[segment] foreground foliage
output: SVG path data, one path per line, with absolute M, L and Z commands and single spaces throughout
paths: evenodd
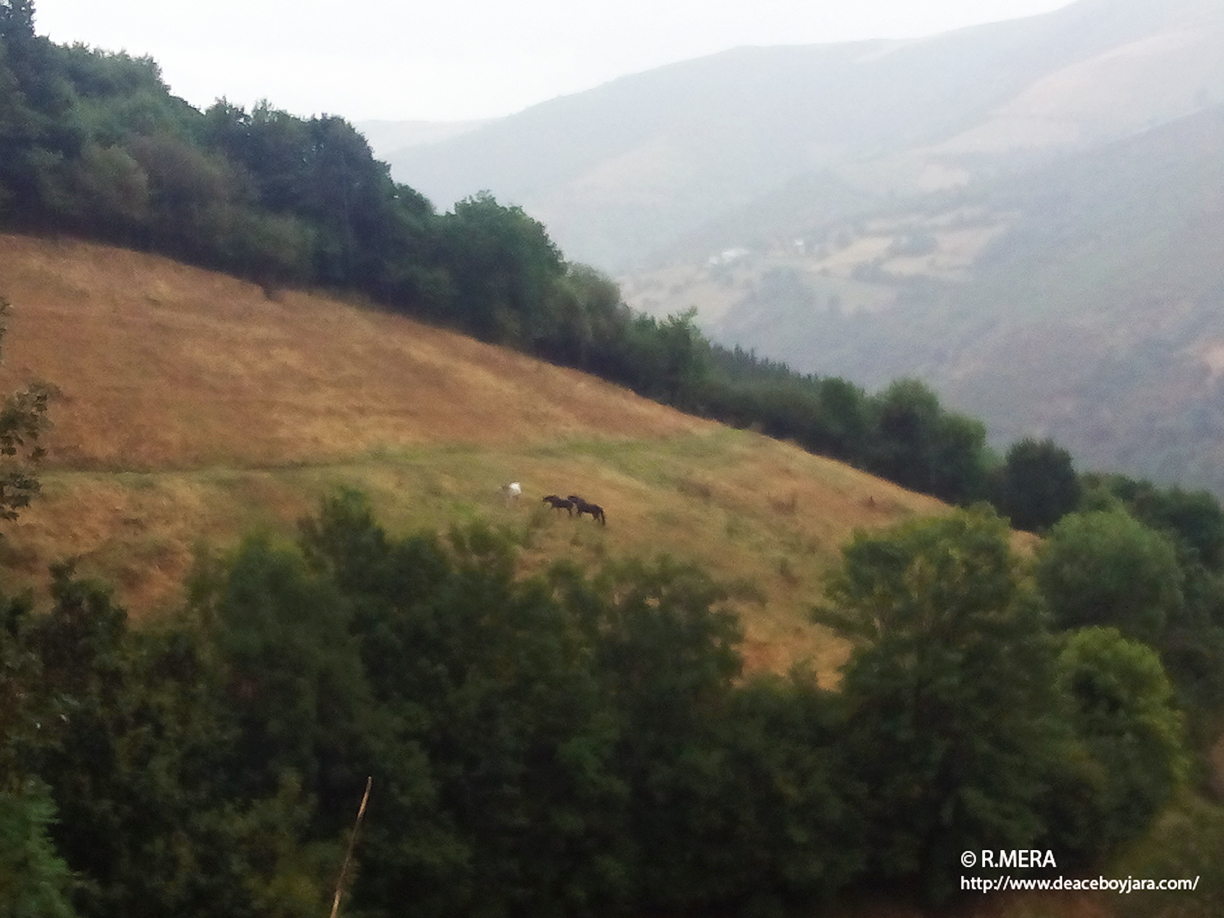
M 980 509 L 855 538 L 831 587 L 824 618 L 859 642 L 839 692 L 823 691 L 809 675 L 745 677 L 737 646 L 742 634 L 719 586 L 699 570 L 664 559 L 611 563 L 592 573 L 563 562 L 530 579 L 517 576 L 513 538 L 476 524 L 439 536 L 392 536 L 377 523 L 363 496 L 345 492 L 304 522 L 296 545 L 253 536 L 228 557 L 202 561 L 185 611 L 158 627 L 132 632 L 107 591 L 58 567 L 46 612 L 10 600 L 0 638 L 5 725 L 0 775 L 0 885 L 39 913 L 69 915 L 318 915 L 329 904 L 354 808 L 370 775 L 374 786 L 345 908 L 362 915 L 612 915 L 717 910 L 769 914 L 816 907 L 857 886 L 920 887 L 929 899 L 956 894 L 962 849 L 1054 847 L 1061 867 L 1091 864 L 1141 834 L 1184 780 L 1187 761 L 1169 683 L 1154 652 L 1105 628 L 1063 635 L 1053 632 L 1024 564 L 1012 554 L 1004 521 Z
M 948 894 L 961 871 L 958 855 L 964 850 L 1033 848 L 1047 830 L 1041 813 L 1073 739 L 1054 680 L 1055 642 L 1038 601 L 1022 581 L 1019 563 L 1010 552 L 1006 524 L 996 516 L 976 512 L 905 524 L 886 534 L 858 536 L 845 550 L 845 565 L 828 592 L 833 606 L 819 617 L 859 643 L 846 670 L 844 694 L 850 708 L 847 739 L 857 771 L 870 785 L 873 869 L 880 877 L 921 877 L 934 897 Z
M 56 391 L 54 387 L 44 382 L 34 382 L 5 396 L 0 405 L 0 520 L 14 520 L 22 508 L 27 507 L 41 489 L 36 467 L 45 454 L 38 442 L 48 426 L 48 406 Z M 0 343 L 6 335 L 10 303 L 0 295 Z

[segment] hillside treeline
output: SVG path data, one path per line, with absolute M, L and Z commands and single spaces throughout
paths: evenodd
M 167 255 L 252 278 L 273 294 L 278 285 L 313 285 L 361 293 L 385 306 L 599 375 L 655 399 L 726 421 L 764 429 L 950 501 L 983 498 L 988 463 L 982 425 L 943 410 L 932 393 L 914 381 L 873 396 L 842 380 L 806 378 L 754 358 L 711 346 L 686 315 L 662 321 L 629 312 L 615 284 L 592 269 L 567 262 L 539 222 L 483 193 L 440 215 L 412 188 L 394 182 L 358 131 L 338 116 L 299 118 L 261 103 L 250 112 L 221 100 L 202 113 L 169 94 L 154 60 L 60 45 L 36 34 L 31 0 L 0 0 L 0 225 L 25 231 L 76 234 Z
M 130 918 L 141 915 L 318 916 L 329 906 L 363 786 L 373 778 L 343 912 L 363 916 L 602 916 L 656 914 L 809 914 L 860 888 L 930 902 L 961 895 L 962 850 L 1050 849 L 1061 875 L 1094 869 L 1143 832 L 1193 776 L 1174 688 L 1149 640 L 1162 641 L 1175 617 L 1167 583 L 1123 614 L 1086 617 L 1072 610 L 1094 607 L 1058 534 L 1032 565 L 1013 554 L 1005 521 L 982 508 L 858 537 L 848 546 L 819 616 L 856 643 L 839 691 L 822 690 L 810 674 L 744 676 L 738 623 L 721 588 L 700 570 L 663 559 L 582 570 L 564 561 L 533 577 L 516 576 L 514 539 L 475 524 L 441 537 L 388 534 L 359 495 L 340 494 L 303 522 L 295 545 L 250 538 L 228 558 L 201 562 L 182 613 L 134 631 L 106 589 L 57 568 L 49 600 L 7 599 L 0 608 L 0 914 Z M 1077 525 L 1131 539 L 1118 510 L 1085 514 Z

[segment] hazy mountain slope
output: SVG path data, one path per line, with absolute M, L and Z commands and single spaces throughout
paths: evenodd
M 1053 435 L 1090 467 L 1119 469 L 1224 491 L 1224 419 L 1220 379 L 1224 356 L 1224 106 L 1020 176 L 884 209 L 867 218 L 831 225 L 800 253 L 782 246 L 726 265 L 671 269 L 667 286 L 640 282 L 631 290 L 643 304 L 655 297 L 661 310 L 694 301 L 717 304 L 706 311 L 706 324 L 716 338 L 753 347 L 803 370 L 846 375 L 877 386 L 899 375 L 916 374 L 933 383 L 955 405 L 985 419 L 1000 444 L 1027 434 Z
M 291 534 L 294 521 L 341 485 L 369 491 L 382 518 L 398 529 L 441 528 L 478 518 L 520 534 L 528 567 L 566 556 L 591 564 L 607 558 L 668 552 L 760 591 L 740 598 L 752 664 L 783 667 L 808 656 L 825 673 L 841 660 L 845 646 L 808 621 L 806 610 L 820 593 L 822 576 L 853 527 L 882 524 L 913 512 L 939 512 L 938 502 L 779 442 L 690 417 L 598 380 L 395 316 L 296 291 L 268 300 L 258 286 L 160 258 L 96 245 L 0 235 L 0 292 L 14 304 L 0 392 L 38 375 L 60 386 L 64 396 L 53 404 L 45 495 L 4 530 L 0 553 L 6 590 L 45 575 L 47 562 L 74 555 L 83 571 L 104 577 L 139 615 L 176 600 L 197 545 L 227 546 L 255 526 Z M 539 497 L 578 492 L 607 510 L 607 528 L 550 511 Z M 510 479 L 522 482 L 523 500 L 507 506 L 497 489 Z
M 385 120 L 354 121 L 354 127 L 364 135 L 372 149 L 378 150 L 383 161 L 407 148 L 439 142 L 475 129 L 487 123 L 488 119 L 449 122 Z
M 933 376 L 957 403 L 987 418 L 1002 438 L 1034 430 L 1048 432 L 1093 465 L 1115 467 L 1224 492 L 1224 391 L 1220 378 L 1224 361 L 1224 107 L 1091 156 L 1078 158 L 1044 174 L 1046 181 L 1000 194 L 996 207 L 1017 207 L 1023 218 L 985 254 L 970 288 L 950 301 L 944 328 L 963 327 L 972 316 L 992 315 L 998 325 L 992 332 L 966 342 L 963 351 L 932 364 Z
M 1082 0 L 1054 14 L 969 29 L 918 42 L 873 42 L 807 47 L 745 48 L 624 78 L 585 93 L 548 102 L 445 142 L 406 151 L 391 158 L 393 173 L 443 207 L 482 188 L 528 209 L 573 257 L 613 269 L 634 263 L 726 212 L 781 189 L 789 181 L 809 171 L 854 166 L 847 174 L 871 189 L 916 189 L 999 169 L 1000 162 L 983 161 L 984 151 L 1006 164 L 1017 154 L 1100 140 L 1201 107 L 1223 88 L 1221 0 Z M 1117 82 L 1119 71 L 1147 88 L 1143 93 L 1100 92 L 1109 102 L 1083 111 L 1085 97 Z M 1015 139 L 1026 124 L 1031 136 Z M 1163 77 L 1171 59 L 1179 66 Z

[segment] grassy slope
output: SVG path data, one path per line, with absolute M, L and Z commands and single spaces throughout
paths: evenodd
M 0 236 L 0 292 L 14 303 L 0 392 L 36 376 L 59 385 L 64 397 L 54 405 L 44 499 L 9 527 L 2 558 L 7 582 L 29 582 L 60 556 L 80 556 L 82 568 L 111 580 L 134 612 L 143 616 L 175 603 L 198 545 L 228 546 L 254 527 L 286 531 L 335 487 L 352 484 L 369 492 L 389 526 L 406 530 L 477 518 L 514 527 L 525 539 L 524 564 L 534 567 L 560 555 L 594 559 L 664 551 L 703 563 L 723 578 L 756 585 L 765 601 L 741 600 L 752 664 L 778 667 L 809 657 L 822 673 L 831 673 L 845 650 L 805 619 L 804 611 L 819 595 L 820 579 L 851 529 L 939 508 L 937 503 L 794 447 L 683 415 L 598 380 L 407 320 L 319 296 L 289 291 L 269 301 L 259 287 L 155 257 L 83 243 Z M 538 498 L 552 492 L 581 494 L 607 508 L 608 527 L 552 515 Z M 508 508 L 496 492 L 509 479 L 523 482 L 524 500 Z

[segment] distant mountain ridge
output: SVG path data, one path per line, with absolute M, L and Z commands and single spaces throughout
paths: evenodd
M 1052 14 L 965 29 L 917 42 L 874 41 L 817 46 L 744 48 L 619 79 L 596 89 L 548 102 L 440 143 L 400 151 L 389 158 L 394 175 L 442 207 L 484 188 L 546 223 L 559 244 L 574 257 L 614 271 L 650 262 L 653 256 L 732 209 L 745 207 L 807 174 L 834 168 L 868 189 L 905 193 L 968 181 L 1040 155 L 1112 139 L 1224 99 L 1224 7 L 1219 0 L 1082 0 Z M 1144 90 L 1081 113 L 1075 101 L 1117 83 L 1119 69 Z
M 487 124 L 489 119 L 448 122 L 426 121 L 370 120 L 353 122 L 354 127 L 364 135 L 372 148 L 380 150 L 383 159 L 391 158 L 404 149 L 444 141 Z

